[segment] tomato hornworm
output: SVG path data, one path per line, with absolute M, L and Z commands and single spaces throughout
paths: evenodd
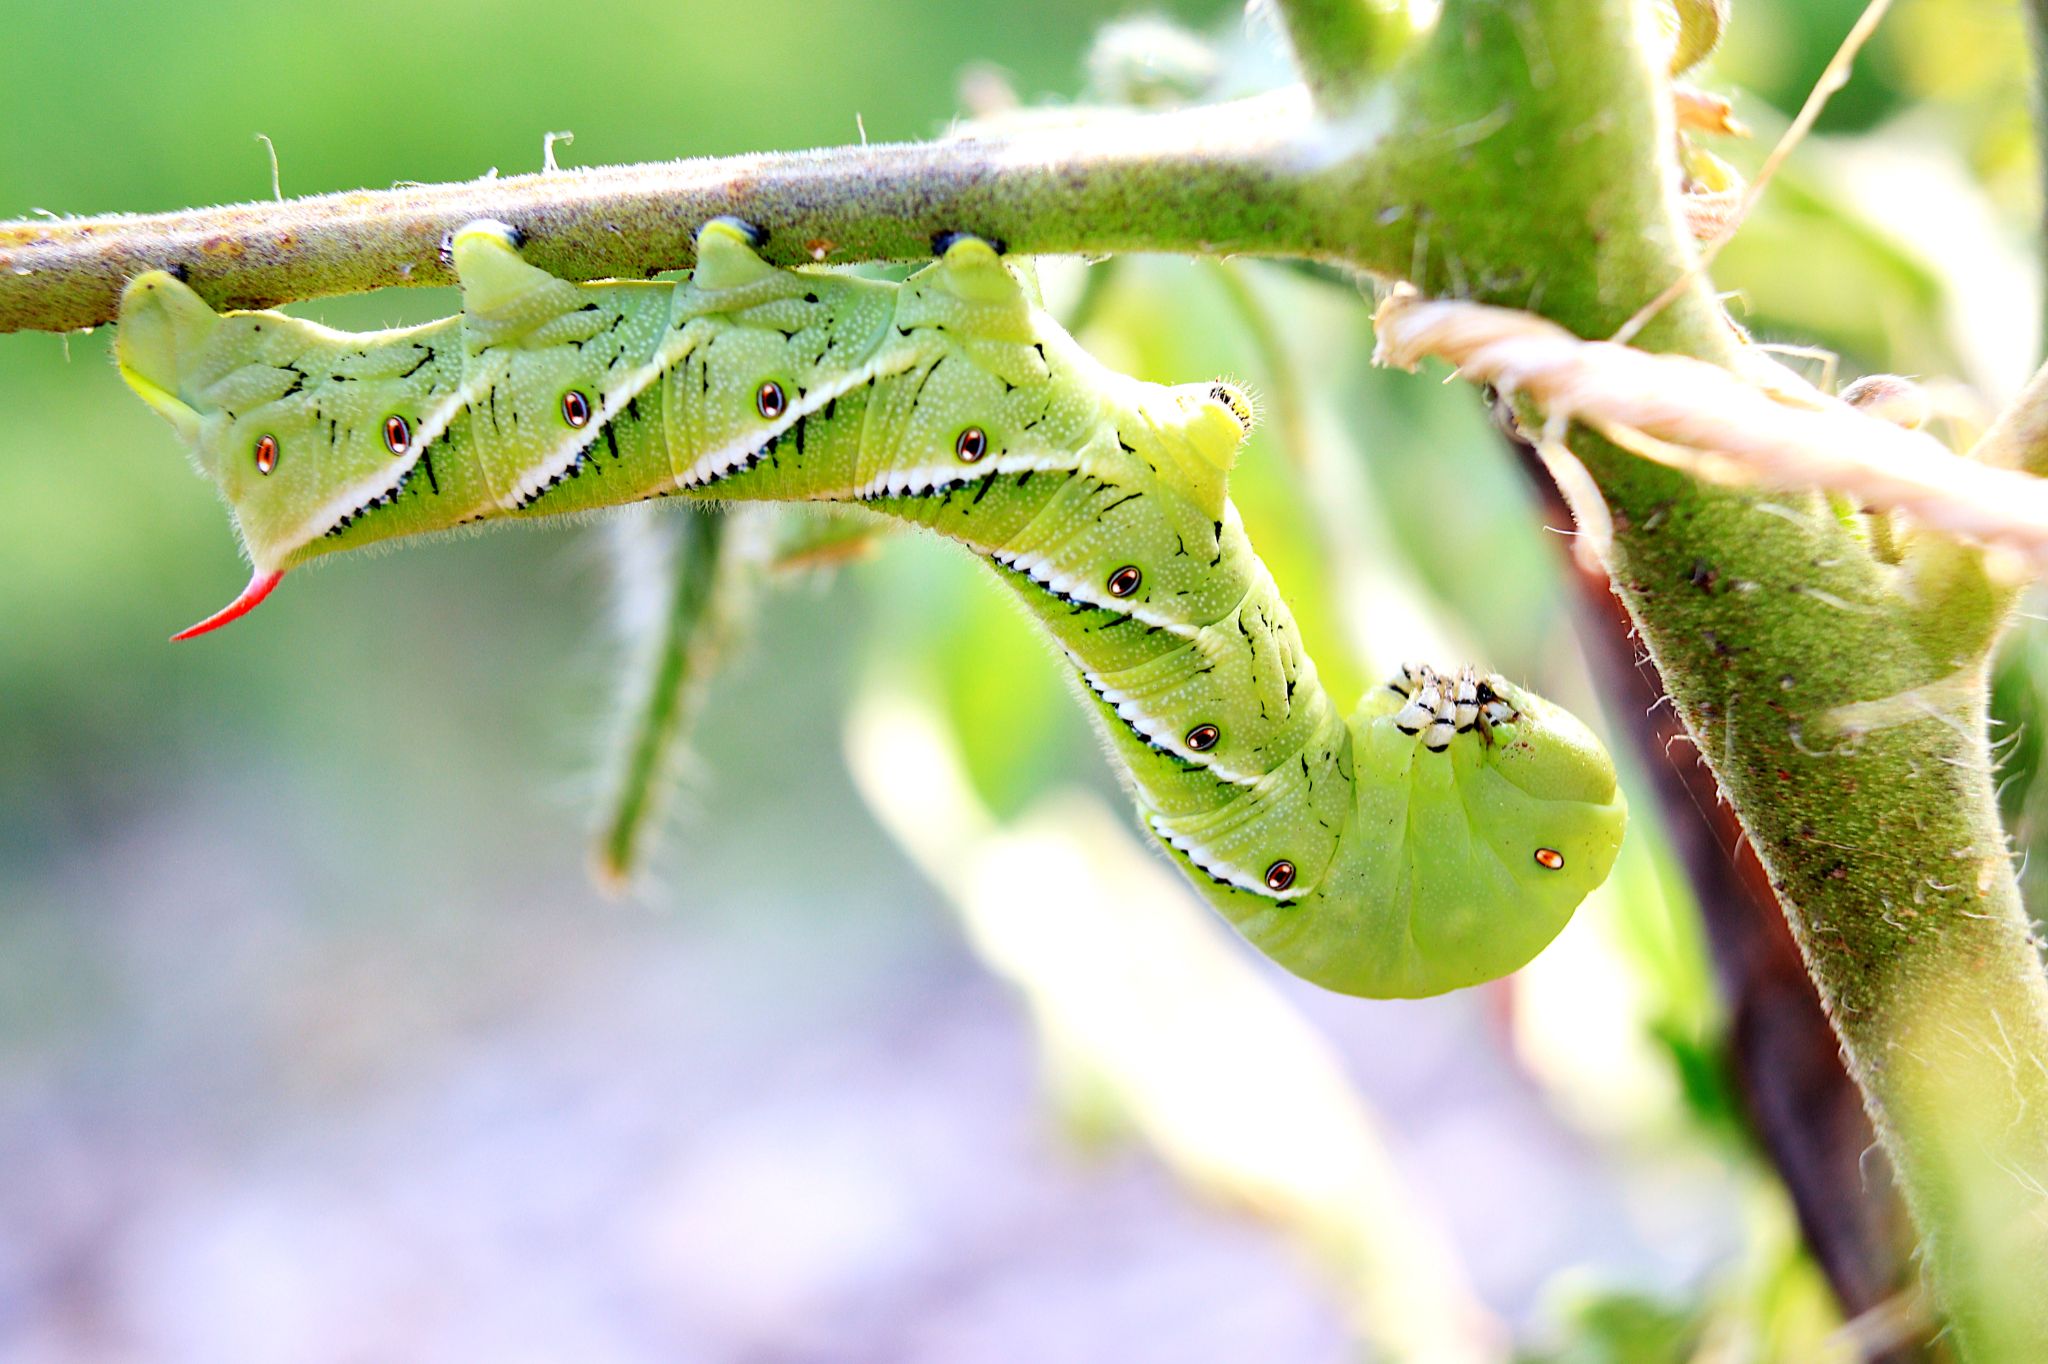
M 353 335 L 269 311 L 217 314 L 171 273 L 145 272 L 125 290 L 115 353 L 124 379 L 177 428 L 228 502 L 256 572 L 237 601 L 179 637 L 205 632 L 248 611 L 292 568 L 320 555 L 483 521 L 573 513 L 661 496 L 851 503 L 933 529 L 990 563 L 1069 658 L 1135 794 L 1144 823 L 1199 889 L 1257 946 L 1294 972 L 1334 990 L 1370 996 L 1421 996 L 1506 975 L 1546 946 L 1614 863 L 1626 815 L 1609 757 L 1575 718 L 1496 676 L 1409 666 L 1346 719 L 1320 684 L 1293 619 L 1225 494 L 1225 478 L 1252 420 L 1247 398 L 1228 384 L 1157 386 L 1107 370 L 1037 306 L 991 242 L 957 233 L 934 242 L 939 260 L 900 284 L 765 263 L 756 228 L 725 217 L 700 229 L 696 270 L 680 281 L 569 283 L 524 261 L 515 229 L 483 220 L 451 235 L 463 312 L 420 327 Z

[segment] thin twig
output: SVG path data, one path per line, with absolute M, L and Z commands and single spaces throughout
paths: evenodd
M 1871 0 L 1814 85 L 1797 116 L 1774 147 L 1742 196 L 1741 203 L 1722 232 L 1702 248 L 1696 261 L 1618 329 L 1610 339 L 1619 344 L 1627 344 L 1652 319 L 1690 286 L 1695 278 L 1702 276 L 1754 207 L 1780 165 L 1804 139 L 1834 93 L 1847 82 L 1855 56 L 1873 33 L 1889 7 L 1890 0 Z

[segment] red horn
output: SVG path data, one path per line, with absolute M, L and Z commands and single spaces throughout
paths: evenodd
M 207 633 L 230 623 L 251 611 L 265 599 L 283 578 L 284 570 L 265 573 L 259 570 L 254 573 L 248 584 L 235 599 L 216 613 L 172 636 L 173 642 L 186 640 Z

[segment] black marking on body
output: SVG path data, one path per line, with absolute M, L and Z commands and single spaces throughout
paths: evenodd
M 911 412 L 915 413 L 924 387 L 940 365 L 949 357 L 943 354 L 938 357 L 918 375 L 917 381 L 909 396 L 908 402 Z
M 1136 723 L 1123 715 L 1121 711 L 1090 679 L 1086 671 L 1077 668 L 1076 672 L 1082 684 L 1100 703 L 1103 708 L 1149 749 L 1172 760 L 1183 771 L 1209 771 L 1209 764 L 1189 758 L 1172 748 L 1166 746 L 1137 728 Z M 1220 778 L 1215 778 L 1217 785 L 1241 793 L 1245 788 Z
M 1136 619 L 1130 612 L 1119 612 L 1060 590 L 1034 577 L 1029 573 L 990 555 L 987 560 L 1006 574 L 1015 577 L 1055 600 L 1074 608 L 1072 614 L 1094 611 L 1117 619 L 1099 628 L 1104 629 Z M 1157 633 L 1165 627 L 1149 624 L 1144 631 L 1148 634 Z
M 569 465 L 556 473 L 540 486 L 517 501 L 511 509 L 516 512 L 527 510 L 565 482 L 580 478 L 586 467 L 593 469 L 601 476 L 603 466 L 590 458 L 594 448 L 594 443 L 588 443 L 580 449 Z
M 394 485 L 384 492 L 367 500 L 343 515 L 323 533 L 323 538 L 333 538 L 342 535 L 358 520 L 374 510 L 396 504 L 409 489 L 415 476 L 428 461 L 424 450 L 420 459 L 407 468 Z M 440 492 L 428 464 L 428 477 L 436 496 Z
M 697 492 L 712 487 L 751 471 L 764 462 L 774 462 L 776 448 L 794 433 L 798 442 L 802 442 L 805 417 L 799 417 L 797 421 L 771 437 L 735 464 L 702 481 L 688 484 L 688 491 Z
M 1004 239 L 958 230 L 935 232 L 931 240 L 934 255 L 942 257 L 955 244 L 964 240 L 982 240 L 999 256 L 1007 254 L 1007 245 Z
M 1174 857 L 1219 886 L 1268 901 L 1284 907 L 1294 907 L 1306 893 L 1297 885 L 1290 887 L 1291 893 L 1283 897 L 1261 894 L 1219 875 L 1208 865 L 1198 860 L 1190 853 L 1172 843 L 1154 828 L 1153 833 L 1155 840 Z
M 943 503 L 971 488 L 976 490 L 969 506 L 977 504 L 998 481 L 1008 479 L 1020 490 L 1036 471 L 1027 470 L 1015 476 L 992 470 L 985 474 L 956 476 L 916 491 L 896 491 L 888 488 L 849 500 L 857 505 L 896 501 L 910 502 L 935 499 Z M 1075 472 L 1070 470 L 1067 477 L 1072 478 Z

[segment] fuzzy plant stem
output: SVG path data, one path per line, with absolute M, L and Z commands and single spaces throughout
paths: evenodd
M 436 253 L 442 234 L 474 216 L 499 217 L 526 232 L 531 260 L 574 279 L 689 266 L 691 231 L 709 215 L 734 212 L 769 230 L 768 254 L 780 262 L 919 257 L 937 231 L 971 230 L 1027 253 L 1154 251 L 1303 257 L 1409 280 L 1423 292 L 1536 310 L 1583 337 L 1608 337 L 1693 262 L 1676 202 L 1666 35 L 1640 0 L 1446 0 L 1436 22 L 1341 116 L 1321 117 L 1302 91 L 1210 108 L 898 145 L 570 172 L 157 215 L 0 224 L 0 329 L 65 330 L 110 321 L 121 282 L 144 265 L 180 266 L 208 301 L 242 307 L 391 285 L 448 283 Z M 1568 438 L 1613 518 L 1610 572 L 1679 711 L 1766 867 L 1906 1194 L 1930 1279 L 1964 1354 L 1977 1360 L 2048 1359 L 2048 996 L 1997 818 L 1984 729 L 1983 666 L 2004 599 L 1970 554 L 1932 555 L 1905 570 L 1880 561 L 1822 498 L 1713 488 L 1574 430 Z M 1726 363 L 1736 344 L 1703 278 L 1682 289 L 1634 338 L 1638 345 Z M 1365 50 L 1333 50 L 1354 17 L 1333 0 L 1283 0 L 1280 7 L 1307 70 L 1324 88 Z
M 1895 568 L 1872 555 L 1850 519 L 1816 495 L 1761 495 L 1703 484 L 1576 431 L 1570 446 L 1594 478 L 1614 527 L 1608 570 L 1692 738 L 1740 815 L 1812 974 L 1919 1228 L 1922 1263 L 1966 1359 L 2048 1359 L 2048 993 L 1997 815 L 1984 728 L 1984 668 L 2004 599 L 1973 557 L 1932 544 L 1920 561 Z M 1670 194 L 1670 116 L 1639 6 L 1620 0 L 1502 6 L 1475 1 L 1448 7 L 1433 55 L 1484 53 L 1491 70 L 1465 75 L 1467 117 L 1508 107 L 1508 126 L 1451 179 L 1498 183 L 1494 212 L 1468 232 L 1439 220 L 1436 243 L 1485 299 L 1508 235 L 1523 236 L 1521 260 L 1541 260 L 1542 312 L 1581 336 L 1606 337 L 1690 264 L 1691 252 Z M 1681 293 L 1637 338 L 1645 347 L 1726 361 L 1735 343 L 1700 282 Z M 1517 191 L 1558 208 L 1515 216 Z
M 727 551 L 728 516 L 708 512 L 684 512 L 660 611 L 650 623 L 650 639 L 639 677 L 633 682 L 640 693 L 616 742 L 616 772 L 608 786 L 594 842 L 597 875 L 603 885 L 624 887 L 642 868 L 663 792 L 671 785 L 678 747 L 688 732 L 724 644 L 725 620 L 741 567 Z
M 1876 1136 L 1762 866 L 1678 719 L 1663 702 L 1663 683 L 1641 659 L 1632 622 L 1601 572 L 1589 571 L 1576 553 L 1569 574 L 1580 643 L 1597 680 L 1611 728 L 1624 731 L 1659 808 L 1666 835 L 1695 897 L 1726 1010 L 1728 1065 L 1752 1132 L 1790 1197 L 1805 1241 L 1847 1316 L 1875 1320 L 1890 1302 L 1912 1295 L 1916 1271 L 1907 1263 L 1904 1214 L 1886 1156 L 1870 1149 Z M 1573 531 L 1571 514 L 1537 452 L 1523 440 L 1506 441 L 1545 507 L 1545 523 L 1562 535 Z M 1921 1341 L 1898 1337 L 1868 1356 L 1865 1364 L 1908 1364 L 1932 1357 Z
M 925 144 L 892 144 L 576 170 L 157 214 L 0 223 L 0 331 L 76 329 L 112 321 L 124 281 L 147 267 L 173 268 L 216 307 L 250 307 L 398 285 L 452 285 L 439 246 L 451 230 L 478 217 L 504 220 L 525 234 L 527 259 L 566 278 L 637 277 L 693 264 L 693 234 L 709 216 L 739 214 L 769 233 L 762 254 L 781 264 L 924 258 L 938 234 L 965 229 L 1033 255 L 1139 250 L 1299 254 L 1342 205 L 1385 202 L 1383 194 L 1355 195 L 1351 182 L 1380 173 L 1397 157 L 1345 157 L 1337 171 L 1313 161 L 1317 131 L 1299 91 L 1229 105 Z M 1305 253 L 1337 260 L 1360 223 Z M 1395 224 L 1377 229 L 1391 250 L 1402 234 Z

